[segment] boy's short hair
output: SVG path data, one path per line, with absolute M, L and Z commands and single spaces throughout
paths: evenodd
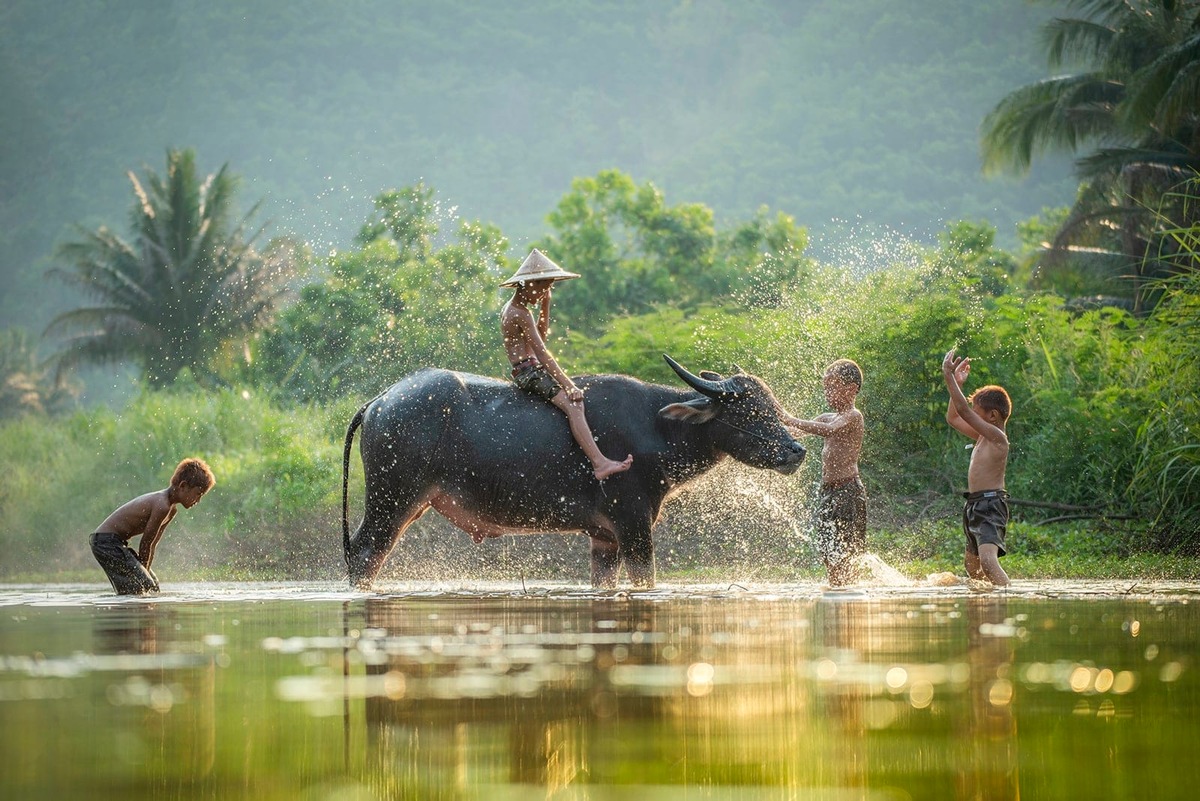
M 215 478 L 210 468 L 203 460 L 196 458 L 186 458 L 178 464 L 170 482 L 172 486 L 178 486 L 184 484 L 201 489 L 207 492 L 215 485 Z
M 1010 397 L 1005 389 L 998 385 L 987 385 L 976 390 L 968 400 L 983 409 L 997 411 L 1001 414 L 1002 421 L 1007 421 L 1011 413 L 1012 406 Z
M 857 363 L 852 360 L 843 358 L 835 361 L 826 368 L 825 374 L 835 376 L 845 383 L 850 384 L 854 384 L 861 390 L 863 382 L 863 375 L 861 369 Z

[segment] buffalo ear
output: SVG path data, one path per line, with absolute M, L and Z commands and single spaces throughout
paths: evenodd
M 723 381 L 725 377 L 713 371 L 705 370 L 701 370 L 699 373 L 700 377 L 712 381 Z
M 707 398 L 701 398 L 686 402 L 669 404 L 658 411 L 659 416 L 668 419 L 695 424 L 707 423 L 715 417 L 717 413 L 716 403 Z

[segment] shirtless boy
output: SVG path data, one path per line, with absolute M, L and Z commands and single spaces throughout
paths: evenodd
M 974 441 L 968 473 L 968 492 L 964 494 L 963 527 L 966 540 L 964 563 L 969 576 L 978 580 L 986 580 L 997 586 L 1009 586 L 1010 579 L 999 563 L 999 557 L 1005 555 L 1006 528 L 1009 516 L 1005 478 L 1009 442 L 1005 429 L 1011 410 L 1011 400 L 1002 386 L 990 385 L 976 390 L 968 399 L 962 391 L 970 372 L 970 359 L 957 356 L 952 348 L 943 359 L 942 372 L 950 397 L 946 415 L 947 424 Z
M 190 510 L 216 482 L 205 461 L 189 458 L 179 463 L 167 488 L 142 495 L 127 502 L 111 513 L 91 535 L 90 542 L 93 554 L 107 575 L 115 591 L 121 595 L 138 595 L 159 591 L 159 583 L 151 568 L 156 547 L 165 529 L 177 513 L 177 504 Z M 127 542 L 139 534 L 141 538 L 136 553 Z
M 854 406 L 863 379 L 860 367 L 850 359 L 839 359 L 827 367 L 822 378 L 826 401 L 834 411 L 824 413 L 811 420 L 800 419 L 783 413 L 782 418 L 785 425 L 825 439 L 822 454 L 822 481 L 815 518 L 817 546 L 832 586 L 843 586 L 851 583 L 859 576 L 858 558 L 866 549 L 866 492 L 859 475 L 858 465 L 865 430 L 863 414 Z
M 535 248 L 512 277 L 500 285 L 515 288 L 514 296 L 504 305 L 501 316 L 501 329 L 514 383 L 524 391 L 546 400 L 567 415 L 571 433 L 591 463 L 595 478 L 601 480 L 630 468 L 633 460 L 631 453 L 622 461 L 610 460 L 599 449 L 585 416 L 583 393 L 561 369 L 547 347 L 552 286 L 556 281 L 577 278 L 578 274 L 567 272 Z M 531 306 L 538 306 L 538 315 L 535 321 Z

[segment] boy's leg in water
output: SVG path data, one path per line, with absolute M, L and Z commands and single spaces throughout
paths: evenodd
M 842 586 L 852 583 L 860 577 L 861 567 L 859 559 L 866 550 L 866 497 L 859 481 L 855 481 L 835 487 L 822 487 L 819 497 L 817 516 L 817 543 L 831 586 Z
M 964 552 L 964 565 L 969 577 L 982 580 L 987 578 L 984 572 L 978 555 L 971 553 L 969 550 Z
M 979 546 L 980 550 L 978 559 L 983 575 L 992 583 L 998 586 L 1008 586 L 1010 580 L 999 561 L 999 547 L 990 543 L 984 543 Z
M 109 534 L 92 534 L 91 547 L 97 561 L 104 570 L 117 595 L 140 595 L 159 591 L 159 584 L 154 574 L 142 564 L 133 550 L 115 535 Z

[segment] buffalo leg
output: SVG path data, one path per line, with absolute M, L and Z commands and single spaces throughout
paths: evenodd
M 620 568 L 619 548 L 617 544 L 609 538 L 604 538 L 593 536 L 590 541 L 591 578 L 593 587 L 599 589 L 610 589 L 616 587 Z
M 397 542 L 409 525 L 421 516 L 429 507 L 428 501 L 403 503 L 394 498 L 388 497 L 374 502 L 369 497 L 363 520 L 349 543 L 346 555 L 350 582 L 356 588 L 368 590 Z
M 630 582 L 636 587 L 651 588 L 655 587 L 656 564 L 652 537 L 648 528 L 643 532 L 632 534 L 626 533 L 621 537 L 620 558 Z

